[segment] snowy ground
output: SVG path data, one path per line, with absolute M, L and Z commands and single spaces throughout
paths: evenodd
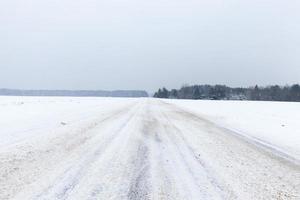
M 232 123 L 223 101 L 219 109 L 215 108 L 217 102 L 205 102 L 205 106 L 193 101 L 165 101 L 153 99 L 82 98 L 68 97 L 0 97 L 0 199 L 143 199 L 273 199 L 300 199 L 300 167 L 296 160 L 297 150 L 288 139 L 276 145 L 281 148 L 283 143 L 295 150 L 289 152 L 296 159 L 292 160 L 285 154 L 278 154 L 276 149 L 268 148 L 255 141 L 250 128 L 245 126 L 245 132 L 252 137 L 237 137 L 237 133 L 222 126 L 227 125 L 236 130 L 243 130 L 243 124 Z M 273 112 L 290 128 L 292 119 L 290 111 L 284 109 Z M 269 113 L 261 111 L 272 103 L 253 104 L 251 109 L 256 109 L 258 116 L 267 119 Z M 247 107 L 248 102 L 232 102 L 227 110 Z M 274 143 L 264 131 L 264 142 Z M 239 112 L 241 120 L 247 119 L 247 112 Z M 273 130 L 277 128 L 269 128 L 271 122 L 267 122 L 263 130 Z M 300 139 L 286 132 L 286 137 L 294 137 L 292 141 Z M 286 108 L 298 105 L 286 103 Z M 254 119 L 254 123 L 263 123 L 259 120 Z M 296 126 L 294 132 L 298 131 Z
M 213 101 L 175 100 L 168 100 L 166 101 L 173 104 L 211 121 L 219 125 L 227 128 L 252 140 L 278 151 L 278 153 L 282 153 L 287 156 L 300 160 L 300 103 L 296 102 L 270 102 L 248 101 Z

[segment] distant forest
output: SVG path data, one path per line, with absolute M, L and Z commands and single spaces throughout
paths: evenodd
M 154 97 L 159 98 L 182 99 L 199 99 L 222 100 L 247 100 L 270 101 L 293 101 L 300 102 L 300 84 L 295 84 L 290 86 L 283 86 L 275 85 L 263 87 L 258 86 L 245 88 L 232 88 L 225 85 L 194 85 L 190 86 L 186 85 L 178 89 L 167 90 L 166 88 L 159 89 L 154 95 Z
M 94 97 L 148 97 L 148 93 L 146 91 L 140 90 L 118 90 L 114 91 L 96 90 L 27 90 L 7 89 L 0 89 L 0 96 L 63 96 Z

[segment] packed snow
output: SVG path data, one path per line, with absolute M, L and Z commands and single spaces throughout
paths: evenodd
M 167 100 L 167 102 L 171 103 L 196 114 L 217 124 L 232 130 L 255 141 L 265 145 L 278 151 L 294 158 L 300 160 L 300 102 L 279 102 L 257 101 L 228 101 L 190 100 Z
M 0 199 L 32 200 L 69 199 L 73 200 L 92 199 L 168 199 L 173 200 L 226 199 L 295 199 L 300 199 L 300 166 L 296 161 L 298 137 L 289 132 L 298 131 L 296 122 L 298 104 L 290 103 L 199 101 L 163 100 L 148 98 L 128 98 L 46 97 L 0 97 Z M 294 137 L 277 142 L 273 137 L 280 133 L 275 129 L 280 122 L 280 129 L 286 128 L 285 137 Z M 263 141 L 287 152 L 279 156 L 275 148 L 265 148 L 266 144 L 256 141 Z M 293 156 L 294 160 L 289 159 L 287 155 Z M 248 137 L 239 137 L 244 134 Z M 259 131 L 263 135 L 257 135 Z

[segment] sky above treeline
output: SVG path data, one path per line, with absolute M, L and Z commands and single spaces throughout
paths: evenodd
M 226 84 L 230 86 L 242 86 L 278 84 L 284 85 L 300 82 L 300 0 L 285 1 L 281 0 L 254 0 L 248 1 L 236 0 L 99 0 L 8 0 L 0 2 L 0 88 L 41 89 L 144 89 L 151 92 L 160 87 L 177 88 L 184 84 Z

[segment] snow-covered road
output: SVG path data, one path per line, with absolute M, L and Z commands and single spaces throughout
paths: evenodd
M 0 199 L 125 199 L 168 199 L 172 200 L 179 199 L 195 200 L 204 199 L 300 199 L 300 167 L 297 162 L 293 162 L 257 144 L 238 136 L 234 133 L 207 120 L 201 116 L 160 100 L 150 99 L 135 99 L 100 109 L 98 104 L 89 106 L 89 114 L 82 115 L 82 112 L 75 112 L 68 122 L 40 129 L 38 136 L 33 133 L 24 135 L 17 140 L 8 139 L 0 145 Z

